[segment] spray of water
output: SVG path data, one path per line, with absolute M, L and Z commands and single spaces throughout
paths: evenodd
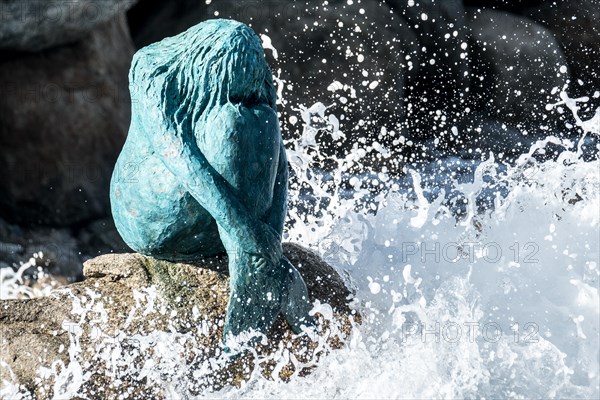
M 322 103 L 298 109 L 304 125 L 302 138 L 286 143 L 293 173 L 290 194 L 290 221 L 285 238 L 313 248 L 345 277 L 356 292 L 353 306 L 363 317 L 363 324 L 353 326 L 351 334 L 341 349 L 332 350 L 326 340 L 317 339 L 324 356 L 301 362 L 283 347 L 268 357 L 277 372 L 291 362 L 300 370 L 309 366 L 312 373 L 304 378 L 294 374 L 288 382 L 265 378 L 258 369 L 250 372 L 248 381 L 239 388 L 229 386 L 201 393 L 204 398 L 462 398 L 597 398 L 599 394 L 599 269 L 600 182 L 598 157 L 584 158 L 582 143 L 587 135 L 600 135 L 600 109 L 592 119 L 580 119 L 578 105 L 588 98 L 570 99 L 564 89 L 551 108 L 567 106 L 584 135 L 579 142 L 552 136 L 538 142 L 512 166 L 500 165 L 493 153 L 476 166 L 471 181 L 454 180 L 443 190 L 423 183 L 424 173 L 409 169 L 404 180 L 379 172 L 350 173 L 368 153 L 390 154 L 377 142 L 354 147 L 344 158 L 328 159 L 320 152 L 316 133 L 325 133 L 332 142 L 344 138 L 337 120 Z M 56 398 L 77 396 L 90 374 L 84 369 L 80 339 L 92 324 L 97 336 L 95 359 L 112 379 L 153 382 L 157 392 L 169 398 L 188 398 L 208 384 L 202 379 L 224 361 L 218 357 L 196 365 L 189 362 L 202 348 L 190 336 L 167 329 L 129 336 L 124 332 L 103 336 L 102 327 L 108 317 L 99 294 L 90 291 L 83 297 L 73 296 L 73 315 L 80 329 L 70 329 L 69 364 L 58 362 L 39 370 L 40 384 L 51 381 Z M 154 288 L 136 294 L 136 306 L 130 313 L 132 323 L 161 310 L 160 295 Z M 2 269 L 2 293 L 10 297 L 43 295 L 22 288 L 21 273 L 34 264 L 25 264 L 16 274 Z M 14 382 L 3 382 L 2 397 L 28 398 Z M 556 158 L 538 159 L 552 144 L 562 150 Z M 332 311 L 327 304 L 315 304 L 315 311 L 327 317 Z M 482 198 L 489 206 L 481 209 Z M 196 329 L 204 329 L 202 320 Z M 332 332 L 341 327 L 332 324 Z

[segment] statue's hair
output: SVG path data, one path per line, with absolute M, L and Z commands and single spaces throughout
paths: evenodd
M 253 30 L 244 24 L 233 20 L 217 19 L 203 22 L 174 37 L 169 37 L 141 49 L 134 56 L 130 73 L 130 88 L 133 99 L 139 92 L 142 98 L 155 100 L 164 120 L 177 132 L 193 132 L 195 124 L 204 117 L 216 106 L 231 102 L 252 105 L 262 103 L 267 104 L 275 110 L 276 94 L 270 69 L 265 59 L 260 40 Z

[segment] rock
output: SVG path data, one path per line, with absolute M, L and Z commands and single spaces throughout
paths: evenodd
M 122 14 L 138 0 L 80 0 L 76 1 L 68 0 L 49 1 L 41 0 L 30 0 L 26 1 L 14 0 L 0 0 L 0 50 L 37 51 L 56 46 L 74 42 L 85 36 L 100 24 L 113 20 L 118 20 Z
M 545 105 L 557 99 L 551 92 L 555 87 L 561 89 L 569 78 L 568 64 L 559 44 L 547 29 L 524 17 L 515 16 L 505 12 L 488 9 L 469 9 L 468 20 L 473 34 L 470 44 L 472 49 L 471 64 L 472 74 L 471 91 L 469 101 L 472 108 L 486 114 L 490 119 L 500 121 L 522 129 L 540 125 L 538 121 L 549 121 Z
M 577 91 L 584 96 L 590 96 L 600 88 L 600 65 L 597 58 L 600 53 L 600 3 L 596 0 L 576 0 L 568 1 L 546 2 L 524 10 L 523 13 L 544 26 L 553 33 L 562 45 L 565 53 L 574 79 L 583 81 L 584 87 L 579 90 L 573 85 L 568 89 Z
M 168 398 L 168 387 L 178 387 L 178 392 L 193 396 L 231 384 L 238 385 L 254 371 L 255 357 L 250 353 L 231 359 L 222 355 L 221 336 L 228 296 L 227 260 L 224 256 L 204 260 L 195 265 L 169 263 L 137 254 L 109 254 L 87 261 L 84 267 L 85 281 L 69 285 L 48 297 L 23 300 L 0 300 L 0 357 L 7 367 L 1 369 L 0 380 L 5 380 L 5 391 L 27 392 L 40 398 L 76 396 L 111 398 L 126 392 L 132 398 Z M 298 245 L 284 244 L 284 253 L 298 268 L 307 284 L 311 299 L 330 304 L 319 306 L 320 335 L 311 340 L 306 336 L 293 337 L 282 319 L 277 323 L 267 341 L 257 347 L 259 371 L 268 376 L 277 375 L 286 381 L 293 373 L 307 374 L 314 362 L 329 351 L 340 347 L 351 331 L 351 320 L 361 320 L 348 306 L 350 293 L 337 273 L 316 255 Z M 302 364 L 289 359 L 287 348 Z
M 567 61 L 572 81 L 568 88 L 571 97 L 591 96 L 600 86 L 600 66 L 597 61 L 597 56 L 600 52 L 600 3 L 596 0 L 556 1 L 530 0 L 464 0 L 465 6 L 470 7 L 482 7 L 508 11 L 514 14 L 526 17 L 545 27 L 554 37 L 558 41 Z M 589 103 L 581 105 L 581 114 L 591 118 L 600 104 L 591 98 Z M 581 84 L 575 83 L 581 80 Z
M 483 7 L 509 11 L 515 13 L 519 13 L 528 7 L 537 6 L 545 2 L 545 0 L 464 0 L 465 6 L 470 7 Z
M 49 366 L 55 362 L 61 362 L 65 364 L 69 362 L 68 348 L 69 340 L 67 333 L 62 326 L 63 321 L 71 319 L 71 305 L 52 297 L 46 297 L 33 300 L 0 300 L 0 336 L 1 362 L 7 363 L 10 369 L 10 374 L 4 364 L 0 371 L 0 381 L 10 380 L 13 376 L 19 379 L 24 378 L 23 383 L 30 385 L 34 392 L 33 383 L 36 372 L 40 366 Z
M 59 227 L 37 226 L 24 227 L 9 223 L 0 218 L 0 268 L 11 267 L 16 270 L 33 256 L 37 256 L 36 265 L 24 271 L 24 276 L 37 279 L 37 266 L 43 267 L 44 273 L 56 276 L 61 276 L 71 280 L 80 280 L 83 276 L 82 262 L 101 254 L 131 251 L 118 234 L 111 217 L 91 221 L 80 227 Z
M 433 161 L 441 160 L 449 156 L 456 156 L 463 160 L 482 160 L 489 159 L 491 151 L 495 155 L 496 161 L 513 162 L 519 156 L 528 151 L 533 143 L 541 136 L 545 136 L 544 132 L 530 130 L 526 136 L 519 130 L 498 120 L 491 119 L 484 113 L 473 112 L 464 116 L 454 125 L 455 130 L 449 130 L 443 135 L 429 141 L 428 148 Z M 434 175 L 434 171 L 429 171 Z
M 411 106 L 406 117 L 411 128 L 411 137 L 415 139 L 425 139 L 430 137 L 432 124 L 435 124 L 434 120 L 435 112 L 440 110 L 449 115 L 462 113 L 462 107 L 455 107 L 459 104 L 464 104 L 464 93 L 469 91 L 470 82 L 469 50 L 466 46 L 470 32 L 467 25 L 465 8 L 462 0 L 447 0 L 443 1 L 427 0 L 416 1 L 412 5 L 405 0 L 386 0 L 398 15 L 406 20 L 416 35 L 420 57 L 419 74 L 407 82 L 407 101 Z
M 109 210 L 108 187 L 114 164 L 127 132 L 130 106 L 127 76 L 133 48 L 124 17 L 120 17 L 99 26 L 85 38 L 74 44 L 46 50 L 38 53 L 0 53 L 0 66 L 0 168 L 7 177 L 0 182 L 0 217 L 14 223 L 62 226 L 77 224 L 107 215 Z

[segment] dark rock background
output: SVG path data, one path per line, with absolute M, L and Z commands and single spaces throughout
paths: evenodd
M 2 151 L 0 158 L 0 168 L 6 174 L 0 181 L 2 216 L 11 222 L 62 226 L 73 225 L 105 216 L 109 205 L 107 188 L 114 163 L 128 131 L 130 106 L 127 76 L 131 58 L 134 52 L 124 15 L 118 18 L 101 24 L 81 40 L 72 44 L 31 53 L 0 53 L 0 85 L 4 90 L 0 102 L 0 147 Z
M 32 0 L 23 1 L 17 0 L 0 0 L 0 11 L 2 19 L 2 29 L 0 29 L 0 49 L 33 52 L 82 40 L 90 32 L 96 29 L 98 25 L 119 18 L 134 4 L 137 0 L 94 0 L 60 1 Z
M 115 233 L 109 214 L 108 187 L 114 162 L 126 135 L 129 119 L 127 74 L 132 54 L 137 48 L 178 33 L 207 18 L 234 18 L 250 24 L 259 34 L 268 34 L 279 55 L 265 51 L 276 76 L 284 81 L 281 115 L 282 130 L 287 139 L 301 136 L 299 105 L 309 106 L 318 101 L 330 107 L 328 111 L 337 116 L 345 138 L 336 140 L 327 128 L 317 137 L 326 153 L 337 156 L 375 140 L 393 150 L 393 158 L 366 158 L 363 164 L 375 170 L 385 167 L 400 175 L 404 166 L 451 154 L 478 160 L 490 150 L 505 153 L 508 160 L 550 130 L 555 134 L 578 135 L 553 114 L 544 116 L 550 90 L 570 80 L 570 92 L 588 96 L 600 89 L 600 0 L 555 1 L 455 0 L 318 1 L 148 0 L 57 1 L 53 2 L 0 0 L 0 172 L 0 261 L 4 267 L 29 258 L 32 249 L 47 249 L 45 260 L 52 265 L 63 265 L 74 277 L 81 273 L 81 261 L 104 252 L 127 249 Z M 70 264 L 52 248 L 68 248 Z M 596 98 L 582 112 L 594 112 Z M 343 87 L 331 91 L 333 81 L 339 81 Z M 449 134 L 455 126 L 461 135 Z M 546 130 L 539 130 L 543 118 Z

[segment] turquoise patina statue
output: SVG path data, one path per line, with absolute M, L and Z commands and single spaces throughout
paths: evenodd
M 112 212 L 118 231 L 129 246 L 140 253 L 172 261 L 189 261 L 226 251 L 229 257 L 230 295 L 225 325 L 225 335 L 236 335 L 252 329 L 266 333 L 281 312 L 296 333 L 305 325 L 311 325 L 310 308 L 306 286 L 298 271 L 282 254 L 281 238 L 287 209 L 287 163 L 276 110 L 276 96 L 271 72 L 258 37 L 248 26 L 235 21 L 218 19 L 201 23 L 180 34 L 143 48 L 134 55 L 129 78 L 132 103 L 132 119 L 127 139 L 117 162 L 111 183 L 111 200 Z

